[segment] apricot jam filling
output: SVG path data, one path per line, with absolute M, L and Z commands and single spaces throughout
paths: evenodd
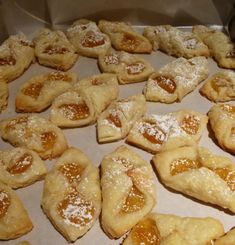
M 39 82 L 33 82 L 35 83 L 31 83 L 30 85 L 23 89 L 22 93 L 23 91 L 23 95 L 24 94 L 31 97 L 35 99 L 37 99 L 40 94 L 43 87 L 43 83 Z
M 160 75 L 154 78 L 153 79 L 157 85 L 167 92 L 171 94 L 173 94 L 175 92 L 176 88 L 176 83 L 173 78 L 171 78 L 167 76 Z
M 7 168 L 6 170 L 11 174 L 20 174 L 24 172 L 30 168 L 33 162 L 33 156 L 31 154 L 27 153 L 25 153 L 19 158 L 15 161 L 11 163 L 10 164 Z
M 68 163 L 61 166 L 60 165 L 59 171 L 66 177 L 69 182 L 69 183 L 78 182 L 82 179 L 81 178 L 83 172 L 85 168 L 86 167 L 79 165 L 81 164 L 73 163 Z
M 4 217 L 5 216 L 10 205 L 10 198 L 7 193 L 2 190 L 0 190 L 0 218 Z
M 186 115 L 181 122 L 180 127 L 181 125 L 181 127 L 186 133 L 190 135 L 194 135 L 197 134 L 198 131 L 200 126 L 200 122 L 199 118 L 194 115 Z

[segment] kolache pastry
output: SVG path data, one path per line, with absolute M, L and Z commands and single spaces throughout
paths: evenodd
M 34 44 L 30 41 L 27 38 L 23 33 L 21 33 L 17 35 L 11 36 L 6 40 L 3 43 L 0 47 L 0 73 L 2 78 L 7 82 L 9 82 L 19 77 L 30 65 L 32 63 L 35 61 L 34 50 Z
M 57 157 L 61 155 L 67 148 L 67 142 L 65 137 L 61 129 L 47 120 L 34 114 L 30 114 L 28 115 L 22 115 L 15 118 L 9 119 L 5 119 L 0 122 L 0 133 L 3 140 L 7 141 L 14 146 L 24 147 L 36 151 L 42 159 L 49 159 Z
M 1 181 L 9 186 L 13 189 L 26 186 L 31 184 L 38 180 L 41 180 L 46 175 L 47 169 L 44 163 L 41 159 L 36 152 L 33 151 L 26 148 L 21 147 L 17 147 L 9 150 L 0 150 L 0 181 Z
M 227 104 L 216 104 L 210 109 L 208 113 L 210 125 L 216 139 L 221 148 L 233 154 L 235 154 L 235 106 Z
M 105 34 L 101 32 L 95 22 L 85 19 L 81 19 L 74 22 L 71 27 L 68 28 L 67 32 L 67 36 L 70 41 L 74 46 L 78 54 L 85 56 L 94 58 L 98 58 L 99 55 L 106 53 L 107 50 L 111 47 L 111 43 L 109 37 Z
M 186 32 L 179 29 L 170 25 L 160 25 L 158 26 L 150 26 L 145 28 L 143 34 L 150 41 L 152 45 L 154 50 L 160 50 L 168 54 L 173 56 L 180 57 L 191 58 L 197 56 L 202 56 L 209 57 L 210 53 L 207 46 L 201 41 L 199 37 L 191 32 Z
M 235 99 L 235 72 L 231 70 L 224 70 L 216 73 L 209 78 L 200 89 L 200 93 L 206 97 L 210 100 L 214 102 L 223 102 L 230 101 Z
M 4 110 L 6 109 L 8 103 L 8 99 L 9 93 L 8 85 L 5 81 L 0 79 L 0 113 Z
M 120 50 L 125 51 L 131 53 L 151 53 L 152 49 L 152 46 L 148 39 L 146 38 L 142 35 L 134 31 L 134 30 L 130 24 L 123 22 L 115 22 L 104 20 L 100 20 L 98 26 L 102 32 L 106 33 L 109 37 L 111 41 L 112 46 L 117 50 Z
M 112 74 L 99 74 L 101 75 L 96 75 L 82 79 L 66 92 L 57 97 L 53 102 L 50 114 L 50 120 L 55 124 L 60 127 L 75 127 L 84 126 L 96 122 L 97 118 L 103 110 L 105 110 L 111 102 L 117 98 L 119 90 L 118 89 L 118 83 L 117 76 Z
M 101 195 L 100 186 L 99 171 L 97 167 L 94 167 L 88 157 L 81 151 L 75 148 L 68 148 L 58 160 L 51 171 L 47 175 L 45 179 L 43 194 L 41 205 L 45 213 L 55 227 L 69 242 L 73 242 L 83 235 L 93 226 L 99 215 L 101 210 Z
M 16 96 L 15 105 L 17 112 L 40 112 L 50 106 L 52 102 L 56 97 L 64 92 L 70 88 L 77 81 L 77 77 L 76 73 L 67 73 L 60 71 L 55 71 L 47 74 L 39 75 L 34 76 L 23 84 L 20 88 Z
M 153 213 L 149 214 L 134 226 L 129 234 L 122 244 L 127 245 L 151 244 L 158 245 L 199 245 L 212 244 L 213 240 L 219 237 L 224 234 L 223 226 L 219 220 L 209 217 L 204 218 L 184 217 L 180 217 L 175 215 L 165 214 Z
M 156 72 L 153 73 L 149 78 L 144 88 L 143 92 L 145 96 L 147 101 L 157 101 L 165 103 L 172 103 L 176 101 L 181 101 L 184 96 L 193 91 L 200 82 L 207 78 L 209 72 L 207 59 L 204 57 L 195 57 L 188 60 L 182 57 L 181 57 L 167 64 Z
M 216 61 L 220 67 L 225 68 L 229 68 L 234 69 L 235 67 L 235 52 L 234 45 L 230 39 L 226 34 L 219 30 L 217 30 L 201 25 L 197 25 L 193 27 L 193 33 L 199 37 L 208 47 L 210 51 L 211 55 Z
M 130 131 L 127 137 L 127 142 L 145 150 L 152 153 L 155 153 L 172 149 L 179 147 L 191 145 L 196 145 L 200 139 L 203 131 L 207 125 L 208 117 L 205 115 L 195 111 L 189 110 L 181 110 L 174 112 L 160 115 L 154 114 L 150 115 L 146 115 L 136 122 Z
M 103 197 L 102 208 L 101 222 L 104 230 L 107 235 L 112 238 L 119 238 L 127 232 L 146 215 L 152 210 L 156 202 L 156 192 L 153 177 L 153 173 L 151 165 L 143 160 L 135 153 L 125 146 L 120 146 L 113 152 L 104 157 L 101 164 L 101 177 L 102 199 Z
M 50 29 L 44 28 L 39 31 L 37 35 L 34 39 L 35 47 L 35 54 L 39 63 L 42 65 L 65 71 L 69 69 L 73 66 L 76 61 L 78 56 L 75 52 L 75 48 L 73 46 L 68 40 L 64 33 L 63 32 L 58 30 L 56 31 L 51 31 Z
M 235 211 L 235 197 L 234 193 L 235 189 L 235 164 L 228 158 L 223 156 L 215 155 L 205 148 L 194 146 L 183 147 L 174 149 L 156 154 L 153 158 L 153 162 L 162 181 L 165 185 L 170 187 L 173 189 L 208 203 L 217 205 L 225 209 L 228 209 L 234 213 Z
M 17 195 L 11 188 L 0 181 L 0 240 L 8 240 L 17 238 L 27 233 L 32 230 L 33 226 L 33 225 L 29 217 L 27 212 L 24 207 L 21 201 Z
M 235 228 L 233 228 L 221 237 L 217 239 L 214 241 L 214 245 L 231 245 L 235 244 Z
M 112 50 L 109 50 L 108 52 L 104 54 L 99 56 L 98 61 L 99 66 L 102 72 L 113 73 L 117 74 L 118 78 L 120 84 L 125 84 L 145 81 L 154 70 L 150 63 L 146 61 L 146 60 L 139 56 L 122 51 L 120 52 L 116 52 Z
M 119 140 L 126 137 L 135 122 L 136 121 L 141 118 L 146 111 L 146 104 L 145 97 L 141 94 L 137 94 L 124 99 L 120 99 L 113 102 L 111 104 L 98 118 L 97 123 L 97 131 L 98 139 L 99 143 L 104 143 L 112 141 Z

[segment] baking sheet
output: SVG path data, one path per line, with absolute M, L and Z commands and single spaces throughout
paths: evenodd
M 154 173 L 154 178 L 157 189 L 157 204 L 152 211 L 162 213 L 173 214 L 182 216 L 203 217 L 211 216 L 220 220 L 224 225 L 226 231 L 235 226 L 234 214 L 191 198 L 185 196 L 168 189 L 161 184 Z M 25 207 L 28 211 L 29 215 L 32 220 L 34 227 L 32 231 L 24 236 L 15 240 L 0 243 L 5 245 L 12 244 L 16 244 L 21 241 L 26 240 L 35 245 L 40 245 L 55 244 L 62 245 L 68 243 L 63 237 L 53 226 L 44 214 L 40 206 L 43 187 L 43 180 L 30 186 L 16 190 Z M 96 128 L 94 124 L 83 128 L 63 129 L 70 146 L 77 147 L 90 157 L 94 165 L 99 166 L 103 157 L 113 151 L 122 144 L 126 145 L 125 140 L 106 144 L 98 144 L 96 138 Z M 198 111 L 206 114 L 213 104 L 213 103 L 200 95 L 198 91 L 202 84 L 200 84 L 195 91 L 186 96 L 180 103 L 167 104 L 147 102 L 147 112 L 159 114 L 166 113 L 182 109 L 189 109 Z M 4 118 L 14 117 L 18 115 L 15 111 L 15 107 L 14 103 L 16 94 L 21 85 L 30 78 L 35 75 L 52 71 L 52 69 L 41 66 L 36 63 L 30 66 L 28 70 L 19 78 L 9 84 L 9 88 L 10 94 L 8 108 L 0 116 L 0 120 Z M 105 245 L 120 244 L 123 238 L 116 240 L 112 240 L 102 231 L 99 220 L 98 220 L 88 233 L 74 243 L 84 245 L 95 245 L 100 244 Z M 70 71 L 77 72 L 79 79 L 92 75 L 99 74 L 100 72 L 97 65 L 97 60 L 80 56 L 77 62 Z M 150 55 L 141 55 L 147 60 L 157 69 L 175 59 L 157 50 Z M 208 130 L 206 129 L 199 144 L 206 147 L 216 154 L 227 156 L 235 162 L 233 156 L 219 148 L 213 140 L 209 136 Z M 120 99 L 138 93 L 142 93 L 145 82 L 126 85 L 120 85 Z M 149 163 L 153 155 L 142 150 L 132 146 L 128 146 L 135 152 Z M 210 75 L 220 70 L 212 59 L 209 59 L 209 65 Z M 9 144 L 0 140 L 0 149 L 6 149 L 13 148 Z M 49 170 L 57 159 L 45 162 Z M 48 118 L 50 108 L 38 115 Z M 137 28 L 140 33 L 143 29 Z

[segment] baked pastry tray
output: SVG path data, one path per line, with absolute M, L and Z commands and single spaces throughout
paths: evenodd
M 154 179 L 156 183 L 157 193 L 157 203 L 153 210 L 155 212 L 182 216 L 203 217 L 213 217 L 220 220 L 223 224 L 226 232 L 235 225 L 233 214 L 217 207 L 183 195 L 167 188 L 159 180 L 155 172 Z M 27 187 L 16 190 L 16 191 L 28 212 L 34 226 L 33 230 L 27 234 L 15 240 L 1 242 L 1 244 L 17 244 L 21 241 L 26 240 L 35 245 L 56 244 L 69 244 L 60 233 L 55 229 L 41 209 L 40 205 L 43 188 L 43 181 L 39 181 Z M 68 141 L 69 146 L 73 146 L 78 148 L 84 152 L 92 161 L 94 165 L 99 166 L 103 157 L 107 154 L 115 150 L 120 145 L 126 144 L 124 140 L 112 143 L 98 144 L 96 136 L 96 125 L 92 125 L 84 127 L 69 129 L 62 129 Z M 202 82 L 194 91 L 189 94 L 179 103 L 167 104 L 152 102 L 147 102 L 147 113 L 163 114 L 182 109 L 191 109 L 206 114 L 213 104 L 199 93 L 199 90 L 202 85 Z M 15 107 L 15 97 L 18 90 L 22 83 L 23 83 L 35 75 L 46 73 L 53 70 L 35 63 L 21 76 L 17 79 L 9 84 L 9 99 L 7 109 L 0 114 L 0 120 L 16 116 Z M 74 244 L 94 245 L 101 244 L 105 245 L 116 244 L 120 244 L 124 238 L 116 240 L 112 240 L 104 233 L 98 220 L 92 228 L 81 238 L 77 240 Z M 80 56 L 77 62 L 70 70 L 77 73 L 79 79 L 92 75 L 99 74 L 100 71 L 97 65 L 97 60 Z M 233 161 L 234 157 L 230 154 L 224 151 L 218 146 L 207 128 L 204 132 L 199 143 L 200 146 L 205 146 L 214 153 L 220 155 L 227 156 Z M 152 64 L 155 69 L 159 68 L 175 59 L 175 58 L 156 50 L 149 55 L 140 55 Z M 119 97 L 124 98 L 137 93 L 142 93 L 145 82 L 125 85 L 119 85 Z M 133 146 L 128 145 L 133 151 L 137 153 L 150 164 L 151 159 L 153 155 Z M 215 61 L 209 58 L 209 76 L 220 70 Z M 0 140 L 0 149 L 6 149 L 13 148 L 10 144 Z M 49 171 L 57 159 L 51 161 L 47 160 L 46 163 Z M 38 114 L 47 119 L 50 109 Z M 189 30 L 192 28 L 184 28 L 184 30 Z M 143 31 L 139 27 L 138 31 Z

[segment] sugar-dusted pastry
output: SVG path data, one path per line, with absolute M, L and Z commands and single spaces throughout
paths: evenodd
M 7 141 L 11 144 L 15 146 L 27 147 L 29 149 L 36 151 L 42 159 L 54 158 L 61 155 L 67 148 L 67 142 L 65 137 L 61 129 L 60 129 L 49 121 L 45 119 L 34 114 L 29 115 L 22 115 L 15 118 L 9 119 L 5 119 L 0 122 L 0 133 L 2 138 Z
M 151 73 L 153 73 L 154 70 L 150 63 L 146 61 L 146 60 L 139 56 L 122 51 L 123 52 L 114 52 L 113 50 L 109 50 L 106 54 L 100 55 L 98 61 L 99 66 L 102 72 L 114 73 L 117 74 L 118 78 L 120 84 L 124 84 L 137 82 L 141 82 L 147 79 Z
M 58 160 L 51 171 L 47 175 L 45 179 L 43 195 L 41 204 L 45 213 L 55 227 L 68 241 L 73 242 L 86 233 L 93 225 L 99 216 L 101 209 L 101 196 L 99 175 L 99 171 L 97 167 L 94 167 L 88 157 L 81 151 L 75 148 L 68 148 Z
M 138 245 L 142 244 L 147 245 L 153 244 L 154 245 L 199 245 L 212 244 L 212 241 L 217 238 L 224 234 L 223 226 L 219 220 L 209 217 L 204 218 L 186 217 L 180 217 L 175 215 L 165 214 L 151 213 L 144 218 L 136 225 L 135 225 L 122 244 L 125 245 Z
M 62 94 L 56 98 L 52 104 L 52 107 L 50 115 L 50 120 L 58 126 L 63 127 L 75 127 L 82 126 L 94 123 L 97 119 L 100 114 L 111 102 L 117 98 L 118 94 L 118 83 L 117 76 L 112 74 L 101 74 L 85 78 L 81 80 L 72 87 L 69 91 Z
M 39 75 L 33 77 L 24 83 L 20 88 L 16 96 L 15 106 L 17 112 L 40 112 L 50 106 L 52 102 L 56 97 L 64 92 L 70 88 L 77 81 L 77 77 L 76 73 L 67 73 L 60 71 L 55 71 L 47 74 Z
M 186 146 L 163 152 L 157 154 L 153 157 L 153 161 L 161 179 L 164 184 L 178 191 L 208 203 L 215 204 L 223 208 L 228 209 L 234 213 L 235 213 L 235 197 L 234 193 L 235 189 L 235 164 L 227 157 L 216 155 L 210 152 L 205 148 L 194 146 Z
M 183 97 L 195 89 L 198 84 L 207 78 L 209 72 L 208 69 L 208 60 L 204 57 L 195 57 L 188 60 L 182 57 L 169 63 L 150 76 L 145 86 L 144 91 L 145 96 L 148 101 L 157 101 L 165 103 L 172 103 L 176 101 L 181 101 Z
M 147 151 L 154 153 L 167 150 L 189 145 L 193 145 L 197 144 L 201 137 L 202 133 L 206 126 L 208 120 L 207 116 L 198 112 L 190 110 L 182 110 L 170 113 L 161 115 L 146 115 L 135 123 L 129 134 L 126 141 Z
M 235 243 L 235 228 L 234 228 L 229 231 L 223 236 L 218 239 L 217 238 L 214 242 L 214 245 L 234 245 Z
M 217 140 L 219 145 L 225 150 L 233 154 L 235 154 L 235 106 L 227 104 L 216 104 L 208 111 L 209 120 L 211 127 Z
M 69 42 L 67 38 L 63 32 L 58 30 L 56 31 L 51 31 L 50 29 L 44 28 L 39 31 L 37 35 L 34 39 L 35 47 L 35 56 L 37 57 L 38 61 L 40 64 L 64 71 L 69 69 L 73 66 L 77 59 L 77 54 L 75 53 L 75 49 L 71 43 Z
M 230 39 L 226 34 L 219 30 L 217 30 L 201 25 L 197 25 L 193 27 L 193 33 L 199 37 L 208 47 L 212 56 L 213 56 L 216 61 L 220 67 L 234 69 L 235 67 L 235 50 L 234 45 Z
M 168 25 L 161 25 L 153 27 L 150 26 L 145 28 L 143 35 L 148 38 L 152 45 L 154 50 L 160 49 L 162 51 L 166 52 L 167 54 L 179 57 L 191 58 L 197 56 L 204 56 L 209 57 L 209 51 L 206 45 L 201 41 L 199 37 L 193 33 L 189 32 L 182 31 L 175 27 Z
M 23 206 L 23 205 L 16 193 L 11 188 L 0 181 L 0 240 L 8 240 L 17 238 L 29 232 L 33 227 L 33 225 L 29 217 L 27 212 Z
M 41 159 L 36 152 L 33 151 L 26 148 L 18 147 L 12 149 L 3 151 L 2 149 L 0 152 L 0 180 L 12 188 L 17 188 L 26 186 L 31 184 L 38 180 L 43 179 L 47 171 L 47 169 L 44 163 Z
M 113 141 L 125 138 L 128 133 L 136 121 L 141 118 L 146 111 L 146 103 L 145 98 L 142 94 L 138 94 L 129 97 L 125 99 L 120 99 L 114 102 L 98 117 L 97 124 L 97 129 L 98 141 L 101 143 Z
M 99 55 L 106 53 L 107 50 L 111 47 L 111 43 L 109 37 L 105 34 L 100 31 L 95 22 L 85 19 L 81 19 L 74 22 L 71 27 L 67 30 L 67 34 L 68 38 L 72 44 L 73 44 L 78 54 L 89 57 L 98 58 Z
M 102 212 L 101 221 L 103 229 L 110 237 L 115 238 L 120 237 L 128 231 L 147 214 L 152 210 L 156 202 L 156 192 L 153 180 L 153 173 L 151 165 L 143 160 L 135 153 L 125 146 L 120 146 L 113 152 L 104 157 L 101 164 L 101 184 L 103 201 L 102 202 Z
M 136 32 L 134 30 L 131 26 L 132 25 L 122 22 L 113 22 L 104 20 L 100 20 L 98 25 L 101 31 L 105 33 L 110 37 L 113 47 L 117 50 L 121 50 L 132 53 L 151 53 L 152 49 L 152 46 L 147 38 Z
M 8 85 L 5 81 L 0 79 L 0 113 L 4 110 L 6 109 L 8 103 L 8 99 L 9 93 Z
M 201 94 L 206 96 L 209 100 L 211 100 L 215 102 L 223 102 L 233 100 L 235 99 L 235 72 L 231 70 L 226 70 L 215 73 L 211 78 L 210 78 L 206 81 L 200 90 Z
M 22 33 L 17 35 L 11 36 L 0 46 L 0 72 L 1 76 L 5 81 L 9 82 L 15 79 L 21 75 L 30 65 L 35 60 L 34 51 L 34 46 L 32 42 L 28 40 L 26 36 Z

